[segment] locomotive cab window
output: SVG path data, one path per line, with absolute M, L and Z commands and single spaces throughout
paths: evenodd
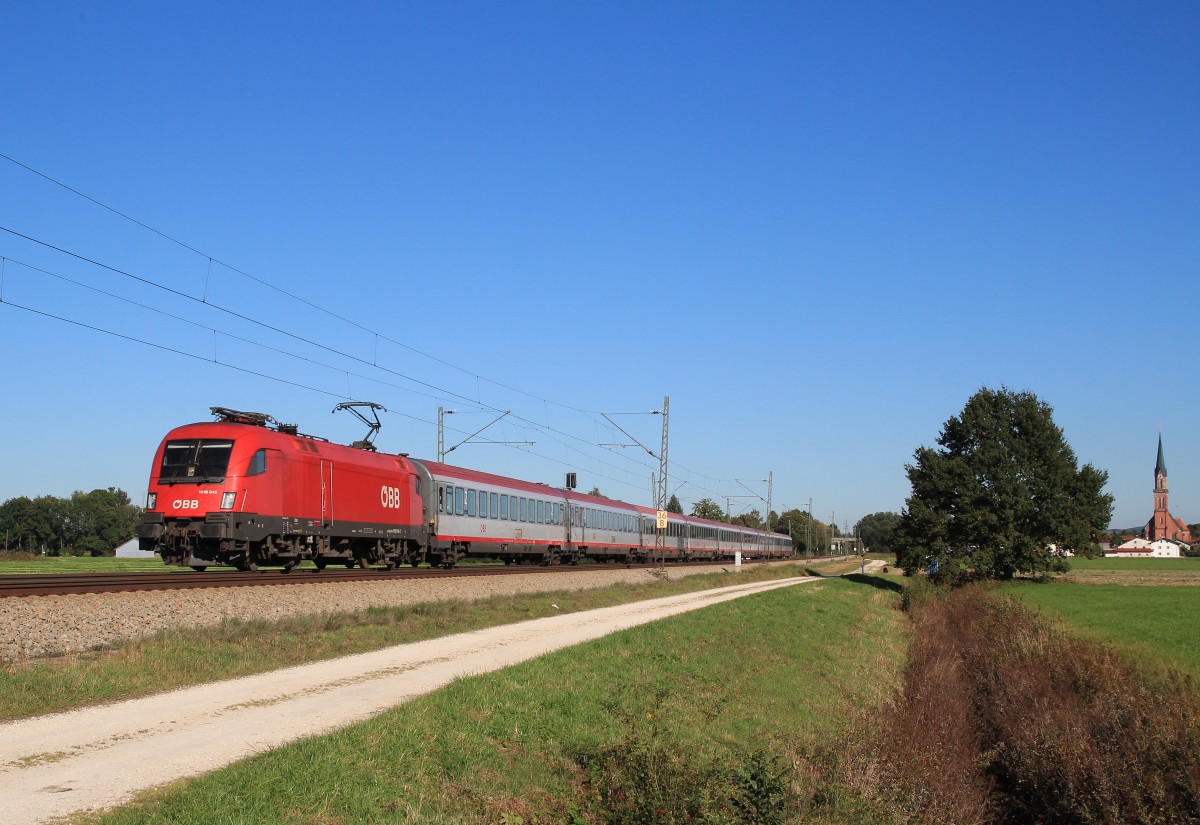
M 223 481 L 227 473 L 228 465 L 234 441 L 225 439 L 183 439 L 168 441 L 165 446 L 160 471 L 160 481 L 168 483 L 185 482 L 199 483 Z
M 253 476 L 262 474 L 266 472 L 266 449 L 260 449 L 253 454 L 245 474 L 247 476 Z

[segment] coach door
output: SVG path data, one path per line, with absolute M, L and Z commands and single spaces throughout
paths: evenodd
M 582 512 L 584 508 L 573 505 L 569 500 L 564 500 L 564 517 L 566 549 L 570 551 L 584 543 L 584 536 Z
M 321 459 L 320 464 L 320 508 L 322 525 L 326 527 L 331 526 L 333 519 L 333 496 L 334 492 L 333 481 L 333 462 Z

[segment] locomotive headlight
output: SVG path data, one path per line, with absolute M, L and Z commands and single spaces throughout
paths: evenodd
M 153 510 L 156 508 L 157 500 L 157 492 L 148 492 L 146 500 L 146 510 Z
M 236 492 L 224 492 L 221 501 L 221 509 L 226 510 L 233 509 L 236 501 Z

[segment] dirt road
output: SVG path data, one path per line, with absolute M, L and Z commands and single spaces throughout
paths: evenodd
M 12 825 L 42 822 L 81 810 L 108 808 L 122 803 L 141 790 L 202 773 L 299 738 L 316 735 L 362 720 L 442 686 L 460 676 L 492 671 L 562 648 L 631 627 L 744 596 L 815 580 L 807 577 L 734 586 L 507 625 L 228 681 L 212 683 L 136 700 L 0 725 L 0 821 Z

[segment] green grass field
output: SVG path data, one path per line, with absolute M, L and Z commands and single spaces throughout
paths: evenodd
M 1126 571 L 1163 570 L 1176 571 L 1191 571 L 1200 573 L 1200 558 L 1144 558 L 1126 559 L 1102 557 L 1090 559 L 1081 557 L 1070 559 L 1071 570 L 1092 571 L 1111 571 L 1115 572 Z
M 341 732 L 284 747 L 146 797 L 142 802 L 90 821 L 106 823 L 165 822 L 351 823 L 580 822 L 580 755 L 625 738 L 676 743 L 675 753 L 686 760 L 707 757 L 738 765 L 758 748 L 787 763 L 801 742 L 828 741 L 839 733 L 852 709 L 876 707 L 898 686 L 906 647 L 902 614 L 892 608 L 895 591 L 845 579 L 832 579 L 738 600 L 628 631 L 491 674 L 469 678 Z
M 5 558 L 0 554 L 0 575 L 67 573 L 138 572 L 162 572 L 166 566 L 157 558 L 136 559 L 108 557 L 74 557 L 70 556 L 40 557 L 17 559 Z
M 1070 627 L 1089 637 L 1109 642 L 1133 658 L 1154 670 L 1172 667 L 1200 677 L 1200 586 L 1145 586 L 1095 583 L 1085 584 L 1056 581 L 1045 583 L 1016 582 L 1002 589 L 1050 615 L 1058 615 Z M 1148 560 L 1124 560 L 1124 564 L 1155 561 Z M 1196 561 L 1190 559 L 1161 561 Z

